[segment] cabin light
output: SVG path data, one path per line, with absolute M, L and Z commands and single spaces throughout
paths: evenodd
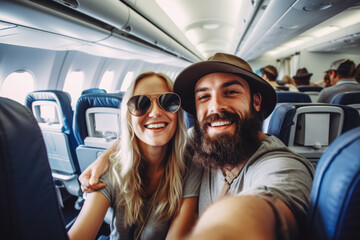
M 207 30 L 211 30 L 218 29 L 220 26 L 220 24 L 216 24 L 214 23 L 212 24 L 203 24 L 202 27 Z
M 333 26 L 327 26 L 316 30 L 312 32 L 312 35 L 316 37 L 321 37 L 336 31 L 340 29 L 339 27 L 335 26 L 331 25 Z

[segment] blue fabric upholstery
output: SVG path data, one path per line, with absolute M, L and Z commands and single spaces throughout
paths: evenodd
M 307 94 L 299 92 L 276 92 L 277 96 L 277 103 L 281 103 L 285 102 L 290 103 L 310 103 L 312 102 L 310 96 L 307 95 Z
M 51 239 L 55 240 L 68 239 L 61 211 L 59 206 L 48 160 L 45 146 L 41 131 L 36 120 L 29 109 L 18 103 L 9 99 L 0 97 L 0 184 L 1 191 L 0 204 L 1 239 Z
M 293 119 L 298 108 L 305 106 L 333 106 L 330 104 L 317 104 L 295 103 L 283 103 L 277 105 L 271 115 L 269 121 L 268 127 L 266 133 L 273 135 L 279 138 L 287 146 L 289 141 L 290 127 L 294 124 Z M 358 112 L 353 108 L 345 106 L 337 105 L 344 110 L 344 123 L 342 133 L 354 128 L 360 126 L 360 117 Z
M 81 95 L 93 93 L 106 93 L 108 92 L 104 89 L 95 88 L 91 88 L 89 89 L 83 90 L 81 94 Z
M 310 207 L 308 213 L 308 230 L 306 239 L 326 239 L 339 240 L 360 239 L 360 156 L 359 152 L 360 146 L 360 127 L 347 132 L 334 141 L 321 158 L 318 164 L 315 174 L 310 200 Z
M 298 90 L 301 92 L 320 92 L 323 88 L 319 86 L 314 86 L 305 85 L 301 86 L 297 86 Z
M 196 120 L 193 116 L 185 111 L 184 110 L 184 115 L 186 123 L 188 129 L 194 126 L 194 123 Z
M 73 118 L 73 111 L 71 107 L 71 100 L 70 95 L 66 92 L 58 90 L 42 90 L 38 91 L 35 91 L 28 94 L 25 101 L 25 105 L 32 111 L 32 104 L 36 101 L 49 101 L 56 102 L 60 107 L 61 112 L 62 116 L 64 129 L 61 131 L 68 135 L 70 140 L 70 146 L 72 150 L 73 159 L 76 159 L 75 150 L 78 145 L 72 130 Z
M 74 117 L 73 128 L 75 135 L 76 141 L 77 139 L 78 144 L 84 144 L 84 140 L 88 135 L 86 124 L 85 113 L 88 108 L 97 107 L 105 107 L 120 108 L 123 96 L 123 93 L 106 94 L 104 93 L 95 93 L 83 95 L 78 99 L 75 111 Z
M 346 105 L 359 103 L 360 105 L 360 92 L 356 91 L 358 92 L 346 92 L 337 94 L 331 99 L 330 103 L 333 104 L 339 104 Z

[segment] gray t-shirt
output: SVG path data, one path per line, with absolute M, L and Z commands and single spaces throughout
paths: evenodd
M 135 239 L 142 226 L 134 224 L 132 227 L 125 227 L 123 223 L 123 219 L 125 208 L 123 207 L 118 208 L 116 203 L 121 196 L 118 188 L 111 184 L 110 177 L 111 171 L 109 171 L 101 177 L 100 182 L 104 182 L 108 185 L 99 191 L 109 200 L 113 214 L 110 227 L 111 231 L 110 238 L 112 240 L 119 239 L 124 240 L 131 239 Z M 144 240 L 156 240 L 165 239 L 171 222 L 156 217 L 153 212 L 156 207 L 155 205 L 144 228 L 139 239 Z M 201 171 L 197 170 L 195 166 L 191 164 L 187 164 L 187 169 L 184 177 L 183 198 L 198 197 L 199 195 L 199 191 L 200 183 L 199 183 Z M 153 196 L 144 200 L 144 207 L 142 210 L 142 214 L 145 218 L 151 205 Z
M 318 100 L 319 103 L 330 103 L 332 98 L 337 94 L 342 93 L 348 91 L 360 91 L 360 85 L 356 80 L 352 79 L 341 79 L 333 86 L 326 88 L 325 88 L 320 92 Z
M 299 224 L 302 224 L 305 219 L 309 201 L 314 169 L 308 160 L 292 152 L 277 138 L 273 136 L 267 136 L 262 142 L 261 146 L 251 158 L 246 163 L 236 179 L 231 184 L 228 194 L 235 195 L 255 195 L 272 196 L 277 197 L 283 201 L 292 211 Z M 218 199 L 224 184 L 224 176 L 220 169 L 215 171 L 211 170 L 205 170 L 203 176 L 201 184 L 199 202 L 199 213 L 202 214 L 209 205 Z

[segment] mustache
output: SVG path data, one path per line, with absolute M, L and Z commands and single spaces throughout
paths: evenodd
M 201 125 L 207 125 L 214 121 L 220 120 L 224 120 L 224 119 L 228 120 L 232 122 L 238 121 L 240 119 L 238 114 L 232 113 L 227 111 L 223 111 L 219 113 L 215 113 L 208 116 L 202 121 Z

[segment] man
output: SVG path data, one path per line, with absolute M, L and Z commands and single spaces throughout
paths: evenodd
M 348 91 L 360 91 L 360 86 L 355 79 L 353 79 L 355 68 L 355 63 L 348 59 L 340 59 L 342 60 L 337 60 L 332 63 L 329 70 L 326 71 L 328 74 L 330 81 L 331 87 L 326 88 L 321 91 L 319 95 L 318 102 L 321 103 L 330 103 L 331 100 L 336 94 Z
M 308 72 L 306 68 L 301 68 L 297 70 L 296 75 L 293 76 L 293 80 L 294 79 L 297 86 L 307 85 L 311 85 L 310 82 L 311 77 L 313 74 Z
M 180 73 L 175 82 L 174 91 L 181 96 L 183 109 L 196 117 L 194 129 L 188 148 L 193 160 L 198 166 L 202 166 L 204 171 L 201 181 L 198 210 L 200 215 L 199 221 L 189 239 L 294 239 L 303 227 L 309 199 L 313 175 L 313 167 L 307 160 L 291 152 L 276 137 L 268 136 L 261 132 L 262 121 L 272 112 L 276 103 L 276 94 L 272 86 L 259 76 L 253 73 L 251 67 L 242 59 L 229 54 L 217 53 L 207 61 L 196 63 L 188 67 Z M 95 183 L 99 175 L 94 168 L 87 170 L 79 180 L 84 184 L 83 189 L 87 191 L 90 175 L 95 175 Z

